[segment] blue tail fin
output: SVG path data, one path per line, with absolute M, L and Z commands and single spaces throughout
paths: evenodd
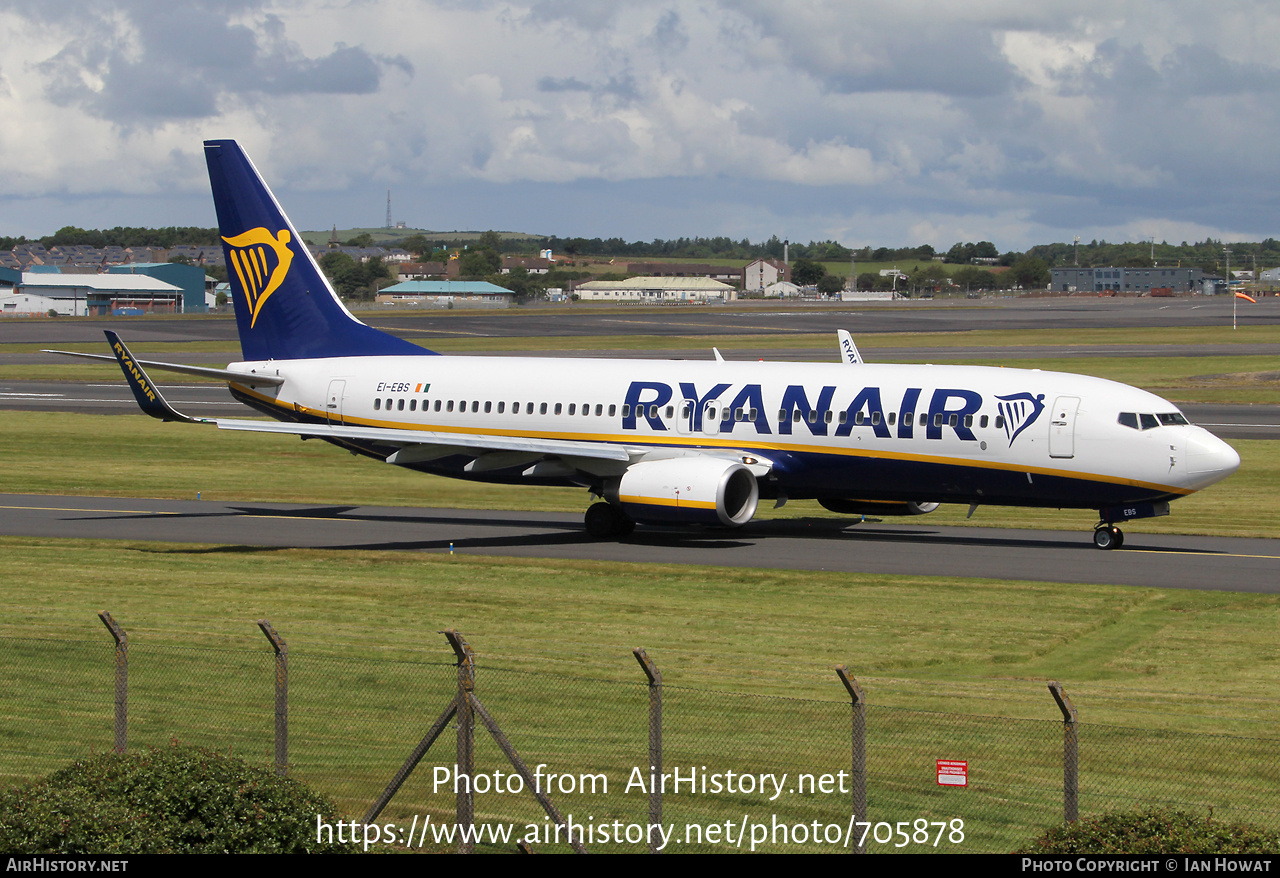
M 246 361 L 382 355 L 429 355 L 433 352 L 375 329 L 355 319 L 336 296 L 301 239 L 244 151 L 233 140 L 205 141 L 205 152 L 231 287 L 243 355 Z

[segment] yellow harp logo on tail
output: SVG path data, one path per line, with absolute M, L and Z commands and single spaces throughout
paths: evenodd
M 251 314 L 251 329 L 256 322 L 257 316 L 268 298 L 282 283 L 289 269 L 293 255 L 288 245 L 292 237 L 288 230 L 282 230 L 274 237 L 265 227 L 259 227 L 230 238 L 221 238 L 229 245 L 232 265 L 243 289 Z

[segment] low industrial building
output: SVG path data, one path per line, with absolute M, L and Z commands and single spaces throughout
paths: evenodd
M 1110 292 L 1151 295 L 1153 290 L 1176 294 L 1181 293 L 1200 292 L 1203 280 L 1203 271 L 1198 268 L 1168 267 L 1140 268 L 1110 267 L 1065 267 L 1051 269 L 1051 289 L 1060 292 Z
M 205 267 L 201 265 L 166 262 L 164 263 L 134 263 L 110 267 L 107 273 L 125 275 L 144 275 L 155 278 L 182 289 L 182 299 L 179 310 L 185 314 L 204 313 L 208 310 L 208 295 L 215 281 L 205 273 Z
M 636 277 L 621 281 L 591 281 L 575 286 L 574 291 L 582 301 L 597 301 L 663 303 L 682 302 L 686 303 L 715 301 L 720 302 L 736 301 L 738 292 L 734 286 L 704 277 L 649 277 Z
M 181 313 L 185 291 L 180 287 L 146 274 L 66 274 L 51 272 L 14 272 L 4 268 L 5 275 L 0 278 L 0 312 L 6 316 L 55 314 L 61 316 L 125 315 L 151 313 Z
M 433 307 L 508 308 L 515 296 L 512 291 L 487 282 L 447 280 L 439 281 L 413 280 L 406 281 L 387 287 L 380 291 L 375 300 L 380 304 L 412 305 Z

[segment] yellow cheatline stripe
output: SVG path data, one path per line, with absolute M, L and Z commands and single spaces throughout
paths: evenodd
M 684 500 L 677 498 L 662 498 L 627 495 L 619 495 L 619 502 L 647 505 L 674 507 L 690 507 L 704 509 L 716 509 L 715 501 L 702 501 Z
M 1237 558 L 1246 558 L 1270 560 L 1280 560 L 1280 555 L 1273 555 L 1229 552 L 1210 550 L 1195 550 L 1123 548 L 1119 551 L 1126 553 L 1164 554 L 1181 555 L 1194 554 L 1198 556 L 1209 556 Z
M 884 460 L 894 460 L 1035 474 L 1141 488 L 1185 496 L 1195 492 L 1191 489 L 1104 475 L 1004 462 L 890 451 L 771 442 L 758 440 L 711 439 L 699 436 L 697 442 L 663 441 L 662 437 L 612 434 L 511 431 L 488 428 L 416 424 L 366 419 L 344 415 L 340 424 L 350 426 L 365 426 L 386 429 L 416 429 L 444 433 L 550 439 L 683 448 L 722 448 L 805 453 Z M 329 413 L 304 407 L 285 406 L 275 399 L 237 384 L 238 389 L 266 404 L 291 414 L 306 413 L 327 421 Z M 684 434 L 672 434 L 671 440 L 678 440 Z
M 177 515 L 185 513 L 175 512 L 150 510 L 106 509 L 87 507 L 54 507 L 32 506 L 0 505 L 0 509 L 47 511 L 94 512 L 163 515 Z

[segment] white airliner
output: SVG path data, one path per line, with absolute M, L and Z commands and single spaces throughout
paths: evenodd
M 369 327 L 346 311 L 247 156 L 234 141 L 209 141 L 205 150 L 228 265 L 244 361 L 223 370 L 135 360 L 113 332 L 107 336 L 143 410 L 157 418 L 214 424 L 221 429 L 313 436 L 388 464 L 440 475 L 501 483 L 582 486 L 600 500 L 586 510 L 586 530 L 594 537 L 624 536 L 638 523 L 740 526 L 753 519 L 759 500 L 815 499 L 834 513 L 887 515 L 929 513 L 940 503 L 1098 509 L 1094 545 L 1111 550 L 1124 542 L 1116 522 L 1167 514 L 1169 501 L 1207 487 L 1238 469 L 1238 453 L 1155 394 L 1104 379 L 1055 372 L 983 367 L 866 364 L 847 333 L 838 334 L 839 364 L 709 361 L 610 360 L 442 356 Z M 280 421 L 190 418 L 173 409 L 149 380 L 143 366 L 222 378 L 236 398 Z

